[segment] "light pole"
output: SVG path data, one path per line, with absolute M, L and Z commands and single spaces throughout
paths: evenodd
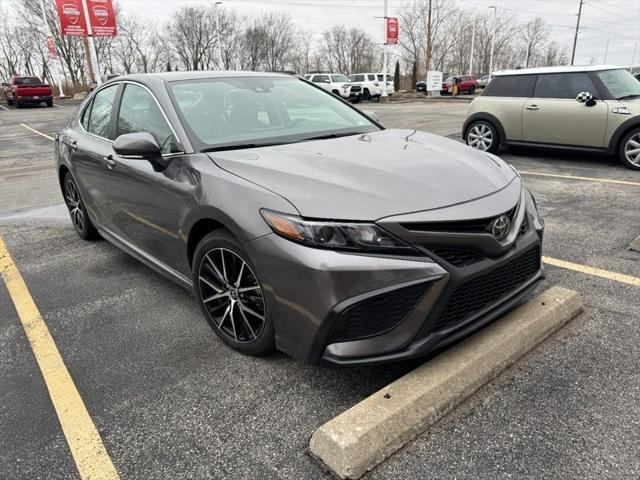
M 605 50 L 603 63 L 605 63 L 606 64 L 608 52 L 609 46 L 610 38 L 607 38 L 606 46 Z
M 47 20 L 45 7 L 44 6 L 44 0 L 40 0 L 40 7 L 45 30 L 47 37 L 53 37 L 52 33 Z M 57 74 L 57 79 L 60 97 L 64 97 L 64 94 L 62 82 L 61 75 Z M 60 58 L 60 62 L 62 61 Z
M 214 12 L 216 31 L 217 42 L 217 47 L 220 65 L 220 70 L 224 69 L 224 65 L 222 53 L 221 42 L 220 30 L 219 21 L 218 10 L 217 6 L 223 3 L 222 1 L 214 1 Z
M 387 72 L 388 64 L 387 41 L 387 25 L 388 19 L 387 0 L 384 0 L 384 38 L 385 38 L 383 50 L 383 86 L 382 97 L 388 97 L 387 86 Z
M 469 72 L 470 77 L 473 73 L 473 61 L 474 49 L 475 37 L 476 23 L 476 19 L 474 19 L 472 30 L 471 48 L 470 51 Z
M 497 6 L 489 6 L 489 8 L 494 10 L 492 26 L 492 30 L 490 46 L 490 63 L 489 67 L 488 80 L 490 81 L 492 77 L 493 64 L 494 50 L 494 41 L 496 26 L 497 10 Z

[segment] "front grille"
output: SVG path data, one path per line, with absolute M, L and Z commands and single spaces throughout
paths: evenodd
M 351 88 L 351 92 L 354 93 L 359 92 L 363 89 L 359 86 L 352 86 Z
M 474 252 L 466 250 L 435 247 L 427 247 L 429 251 L 441 259 L 456 267 L 464 267 L 475 263 L 486 258 Z
M 490 227 L 492 222 L 501 215 L 497 215 L 498 216 L 472 220 L 441 222 L 420 222 L 402 223 L 401 226 L 409 231 L 420 232 L 441 232 L 464 233 L 486 233 L 490 231 Z M 517 205 L 502 215 L 507 215 L 513 223 L 514 217 L 518 207 Z
M 488 273 L 457 286 L 450 297 L 435 326 L 436 331 L 445 330 L 459 324 L 472 315 L 480 311 L 523 284 L 533 276 L 540 269 L 540 247 L 537 245 L 518 257 Z
M 328 343 L 342 342 L 364 338 L 382 334 L 396 327 L 413 309 L 430 287 L 430 282 L 426 282 L 401 288 L 368 298 L 349 307 L 341 313 L 329 336 Z

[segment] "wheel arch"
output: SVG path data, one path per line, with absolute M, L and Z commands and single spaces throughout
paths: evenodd
M 506 134 L 503 126 L 499 119 L 493 115 L 485 112 L 480 112 L 473 114 L 466 119 L 463 125 L 463 129 L 462 133 L 463 139 L 466 143 L 467 134 L 470 126 L 477 121 L 482 120 L 491 123 L 494 127 L 498 133 L 498 138 L 499 144 L 504 144 L 506 141 Z
M 634 117 L 627 120 L 623 123 L 617 127 L 610 139 L 607 149 L 610 153 L 617 154 L 621 143 L 624 137 L 632 130 L 636 128 L 640 128 L 640 117 Z

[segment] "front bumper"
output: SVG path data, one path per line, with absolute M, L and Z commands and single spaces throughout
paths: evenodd
M 370 256 L 309 248 L 286 240 L 274 234 L 263 236 L 245 245 L 262 283 L 268 312 L 275 323 L 277 348 L 294 357 L 315 364 L 342 365 L 358 365 L 382 363 L 425 355 L 465 336 L 498 317 L 518 303 L 544 276 L 541 260 L 542 227 L 527 216 L 530 227 L 514 241 L 507 251 L 496 256 L 489 255 L 470 265 L 457 267 L 438 257 L 429 258 L 427 249 L 424 257 Z M 349 321 L 377 328 L 376 334 L 343 340 L 337 337 L 351 334 L 350 326 L 344 327 L 346 312 L 350 312 Z M 389 319 L 403 308 L 401 319 L 386 329 L 378 310 L 387 308 Z M 373 309 L 357 309 L 366 304 L 371 304 Z M 396 298 L 405 295 L 408 300 L 404 303 Z M 409 295 L 417 295 L 414 304 Z

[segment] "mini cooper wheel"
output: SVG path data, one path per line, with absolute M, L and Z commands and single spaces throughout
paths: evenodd
M 82 200 L 76 183 L 71 174 L 67 172 L 63 181 L 63 193 L 65 202 L 68 208 L 72 223 L 77 234 L 84 240 L 95 240 L 101 237 L 98 232 L 91 222 L 88 215 L 84 204 Z
M 636 170 L 640 170 L 640 129 L 635 129 L 628 133 L 623 139 L 619 148 L 619 158 L 626 167 Z
M 486 121 L 482 120 L 472 123 L 466 132 L 466 143 L 473 148 L 482 151 L 493 153 L 498 149 L 499 141 L 497 132 L 494 126 Z
M 197 299 L 209 324 L 219 338 L 227 345 L 245 354 L 252 355 L 262 355 L 274 350 L 274 328 L 267 311 L 262 288 L 249 259 L 239 243 L 227 231 L 216 231 L 206 235 L 196 248 L 193 263 L 193 278 Z

